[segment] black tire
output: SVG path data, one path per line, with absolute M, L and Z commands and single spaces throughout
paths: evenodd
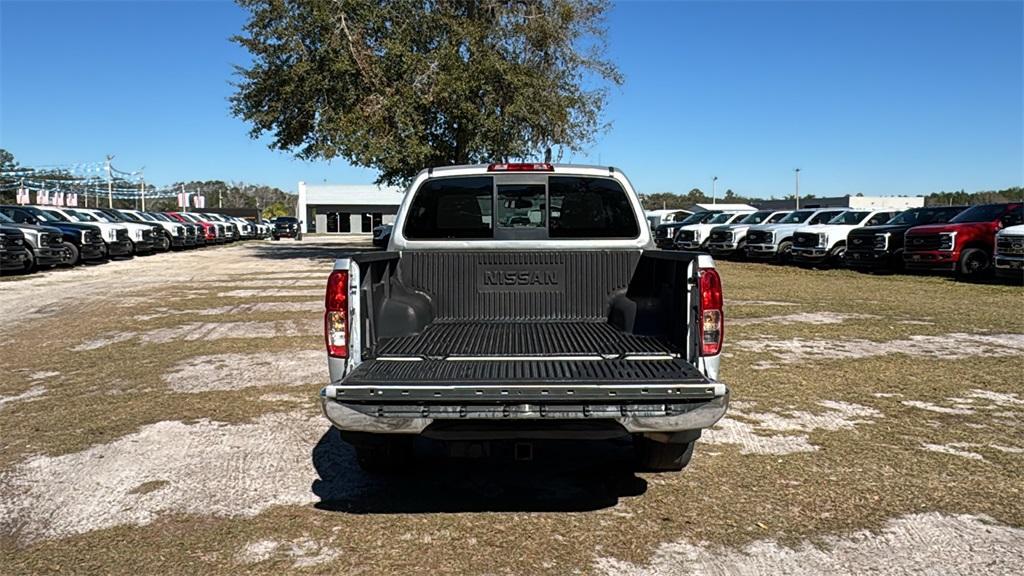
M 79 263 L 80 257 L 80 253 L 78 247 L 71 243 L 65 241 L 63 244 L 63 248 L 65 252 L 65 258 L 61 261 L 61 265 L 74 266 Z
M 844 255 L 846 251 L 846 247 L 845 244 L 838 244 L 830 250 L 828 257 L 827 264 L 832 267 L 842 267 L 844 263 Z
M 277 236 L 272 236 L 271 239 L 273 241 L 278 241 L 279 239 L 279 237 Z
M 133 241 L 129 239 L 128 242 L 128 252 L 127 257 L 131 258 L 135 256 L 136 255 L 136 251 L 135 246 Z
M 27 253 L 28 257 L 22 270 L 22 273 L 27 274 L 35 272 L 37 268 L 34 254 L 30 249 Z
M 779 245 L 777 251 L 777 261 L 780 263 L 789 263 L 792 259 L 792 242 L 788 240 L 783 240 Z
M 960 276 L 967 278 L 976 278 L 986 273 L 991 268 L 991 259 L 989 255 L 985 250 L 976 248 L 968 248 L 962 252 L 957 265 L 957 271 Z
M 382 438 L 378 438 L 371 442 L 355 444 L 356 458 L 361 469 L 370 474 L 393 474 L 401 472 L 409 468 L 412 461 L 413 449 L 411 436 L 401 435 L 393 436 L 389 435 Z
M 154 245 L 155 251 L 162 252 L 166 252 L 170 250 L 172 245 L 171 237 L 166 233 L 158 235 L 159 243 Z
M 639 470 L 652 472 L 673 471 L 680 471 L 688 465 L 692 457 L 696 441 L 685 443 L 663 443 L 641 436 L 635 436 L 634 441 L 634 451 L 637 466 Z
M 294 241 L 301 241 L 302 239 L 302 235 L 301 233 L 297 233 L 293 238 Z

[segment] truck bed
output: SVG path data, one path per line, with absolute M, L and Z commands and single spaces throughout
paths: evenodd
M 402 357 L 443 358 L 447 357 L 586 356 L 619 357 L 634 355 L 664 355 L 680 352 L 667 338 L 630 334 L 617 329 L 604 320 L 570 322 L 520 322 L 498 323 L 477 321 L 463 322 L 441 322 L 428 325 L 420 333 L 406 336 L 382 339 L 376 351 L 377 358 Z
M 695 278 L 694 255 L 685 252 L 576 250 L 572 251 L 502 252 L 442 251 L 354 255 L 360 298 L 358 360 L 338 383 L 337 393 L 348 401 L 383 402 L 393 401 L 441 402 L 454 399 L 475 402 L 519 400 L 567 401 L 600 399 L 631 402 L 654 399 L 687 401 L 714 396 L 707 379 L 694 365 L 697 356 L 691 330 L 697 303 L 687 297 Z M 525 282 L 540 277 L 540 284 Z

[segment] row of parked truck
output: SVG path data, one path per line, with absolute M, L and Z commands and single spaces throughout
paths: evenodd
M 221 214 L 194 212 L 149 212 L 141 210 L 20 205 L 0 205 L 0 272 L 27 272 L 59 266 L 73 266 L 81 263 L 116 258 L 129 258 L 138 255 L 227 243 L 245 239 L 267 238 L 274 233 L 272 225 Z
M 812 208 L 792 210 L 713 210 L 695 213 L 681 221 L 658 225 L 655 231 L 656 244 L 663 249 L 703 251 L 718 257 L 740 257 L 745 259 L 815 266 L 844 266 L 865 270 L 913 270 L 953 272 L 963 277 L 977 277 L 995 271 L 998 275 L 1017 280 L 1024 278 L 1024 213 L 1021 203 L 998 203 L 970 206 L 930 206 L 899 211 L 891 209 Z

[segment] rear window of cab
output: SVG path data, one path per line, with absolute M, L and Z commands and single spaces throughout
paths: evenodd
M 489 176 L 475 176 L 429 179 L 416 191 L 405 219 L 404 236 L 411 240 L 477 239 L 581 239 L 602 238 L 635 239 L 641 234 L 634 209 L 626 192 L 618 182 L 609 178 L 553 175 L 517 183 L 513 179 Z

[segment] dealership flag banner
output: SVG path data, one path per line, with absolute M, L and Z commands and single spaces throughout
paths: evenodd
M 30 193 L 28 189 L 21 186 L 17 191 L 17 203 L 20 205 L 25 205 L 30 203 Z
M 195 195 L 194 198 L 194 208 L 205 208 L 205 196 L 201 195 Z
M 77 193 L 68 193 L 66 203 L 67 206 L 74 207 L 78 207 L 78 197 Z
M 46 205 L 50 203 L 48 191 L 44 189 L 37 192 L 37 204 Z

